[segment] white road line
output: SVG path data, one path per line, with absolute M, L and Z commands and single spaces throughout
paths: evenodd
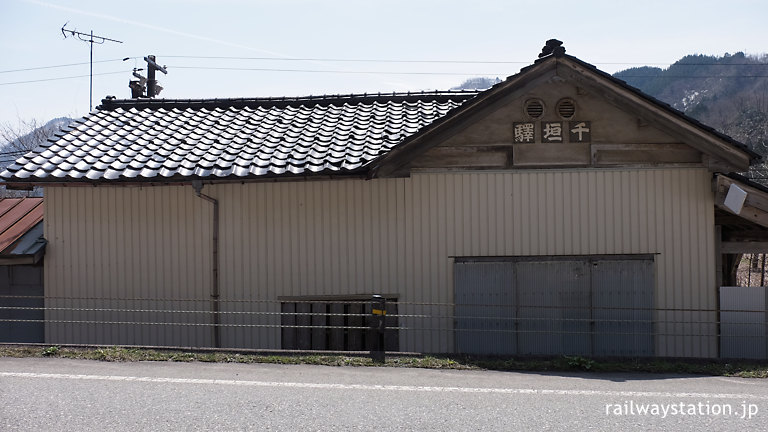
M 151 377 L 128 376 L 61 374 L 10 372 L 0 372 L 0 377 L 79 380 L 112 381 L 184 384 L 226 385 L 235 386 L 268 387 L 377 391 L 383 390 L 392 391 L 421 392 L 476 393 L 519 394 L 577 396 L 645 397 L 687 398 L 704 399 L 730 399 L 753 400 L 768 400 L 768 395 L 720 393 L 657 392 L 629 391 L 537 389 L 515 388 L 482 388 L 460 387 L 416 386 L 351 384 L 283 382 L 235 380 Z
M 721 377 L 713 377 L 716 379 L 723 381 L 737 384 L 742 385 L 757 385 L 761 384 L 762 380 L 760 379 L 754 380 L 756 379 L 733 379 Z

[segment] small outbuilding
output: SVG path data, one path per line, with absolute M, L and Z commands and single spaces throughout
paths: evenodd
M 746 171 L 759 156 L 747 147 L 571 55 L 553 41 L 534 64 L 485 91 L 432 92 L 285 98 L 188 100 L 105 99 L 97 109 L 7 168 L 0 176 L 16 187 L 46 186 L 45 233 L 46 342 L 283 349 L 363 349 L 364 301 L 378 293 L 391 303 L 389 349 L 439 353 L 710 357 L 719 356 L 718 291 L 722 274 L 720 217 L 743 218 L 722 204 L 716 174 Z

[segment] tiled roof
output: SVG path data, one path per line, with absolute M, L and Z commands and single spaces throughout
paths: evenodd
M 155 181 L 167 179 L 245 177 L 353 173 L 478 93 L 474 91 L 376 95 L 359 95 L 292 98 L 193 100 L 104 99 L 98 110 L 72 124 L 51 140 L 13 163 L 0 176 L 11 181 L 36 181 L 51 182 L 116 180 Z
M 35 198 L 28 197 L 24 198 L 10 198 L 0 199 L 0 255 L 8 254 L 15 251 L 18 241 L 29 231 L 42 221 L 44 211 L 43 198 Z

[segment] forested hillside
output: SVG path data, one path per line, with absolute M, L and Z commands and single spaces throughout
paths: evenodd
M 759 153 L 768 157 L 768 55 L 750 56 L 740 53 L 719 57 L 700 55 L 687 55 L 666 69 L 654 67 L 639 67 L 617 72 L 614 76 L 685 113 L 746 144 Z M 768 166 L 764 163 L 747 174 L 751 177 L 762 182 L 768 182 Z

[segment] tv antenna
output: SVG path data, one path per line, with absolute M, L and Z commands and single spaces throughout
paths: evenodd
M 94 33 L 92 29 L 89 34 L 80 32 L 76 30 L 65 29 L 68 22 L 62 26 L 61 31 L 65 39 L 68 37 L 74 37 L 83 42 L 89 43 L 90 47 L 90 82 L 89 105 L 89 111 L 92 111 L 92 96 L 93 88 L 92 84 L 93 78 L 93 44 L 103 44 L 108 41 L 111 42 L 122 43 L 124 42 L 92 34 Z

